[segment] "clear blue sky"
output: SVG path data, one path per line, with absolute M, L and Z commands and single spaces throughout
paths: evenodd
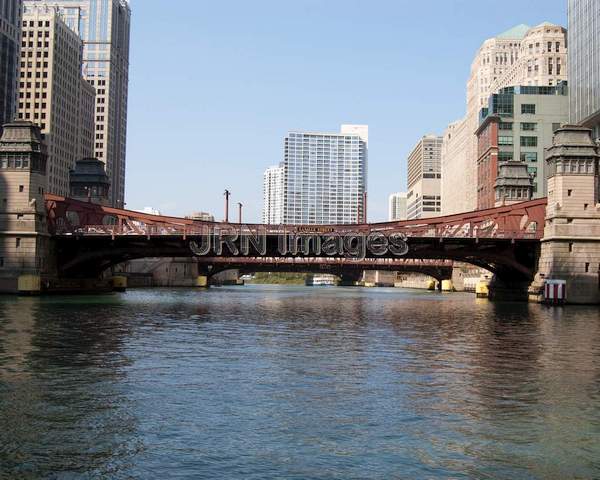
M 232 190 L 232 203 L 244 202 L 247 221 L 259 221 L 262 207 L 262 177 L 264 169 L 281 161 L 285 133 L 293 129 L 337 131 L 342 123 L 365 123 L 370 127 L 369 174 L 369 220 L 386 219 L 388 194 L 406 189 L 406 156 L 421 135 L 442 132 L 447 124 L 465 114 L 465 86 L 473 56 L 483 40 L 520 23 L 535 25 L 545 21 L 566 25 L 566 0 L 295 0 L 218 0 L 131 0 L 132 16 L 126 207 L 136 209 L 151 205 L 166 214 L 183 215 L 196 210 L 210 211 L 220 220 L 223 215 L 223 189 Z

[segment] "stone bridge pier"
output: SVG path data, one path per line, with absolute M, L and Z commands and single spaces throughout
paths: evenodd
M 567 290 L 567 302 L 577 304 L 600 304 L 600 188 L 599 169 L 600 147 L 592 140 L 592 130 L 578 126 L 566 125 L 556 131 L 552 147 L 548 149 L 546 159 L 549 174 L 548 183 L 548 201 L 544 234 L 541 243 L 541 252 L 536 276 L 529 290 L 530 300 L 537 301 L 542 299 L 544 281 L 550 279 L 566 280 Z

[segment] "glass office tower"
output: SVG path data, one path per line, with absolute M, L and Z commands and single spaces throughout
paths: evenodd
M 94 156 L 105 163 L 107 173 L 111 181 L 110 204 L 116 207 L 123 207 L 125 191 L 128 80 L 129 74 L 130 8 L 127 0 L 24 0 L 25 7 L 41 2 L 59 7 L 67 25 L 81 36 L 84 42 L 83 75 L 96 89 Z
M 570 96 L 570 122 L 579 123 L 594 129 L 595 138 L 600 138 L 600 2 L 596 0 L 569 0 L 568 5 L 569 76 Z
M 13 120 L 16 110 L 16 96 L 19 50 L 21 39 L 21 16 L 22 0 L 0 0 L 0 131 L 1 125 Z

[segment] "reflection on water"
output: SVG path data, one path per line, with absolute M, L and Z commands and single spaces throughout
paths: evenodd
M 535 479 L 592 478 L 600 476 L 600 316 L 597 308 L 552 309 L 528 304 L 494 304 L 466 295 L 380 289 L 353 289 L 251 286 L 197 291 L 175 290 L 134 291 L 118 296 L 28 299 L 0 298 L 0 478 L 162 478 L 293 479 L 490 478 Z

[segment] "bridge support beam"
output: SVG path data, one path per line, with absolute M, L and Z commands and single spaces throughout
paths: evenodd
M 487 297 L 493 301 L 508 301 L 527 302 L 529 298 L 528 293 L 529 285 L 529 281 L 503 281 L 494 276 L 487 288 Z
M 125 292 L 127 289 L 128 282 L 127 281 L 127 277 L 125 276 L 113 276 L 110 281 L 113 291 L 118 292 Z
M 40 295 L 42 290 L 42 286 L 41 277 L 38 275 L 21 275 L 18 279 L 18 291 L 19 295 L 28 296 L 35 296 Z
M 358 273 L 343 273 L 339 275 L 340 279 L 339 286 L 357 286 L 359 283 L 361 278 L 361 274 L 360 272 Z

